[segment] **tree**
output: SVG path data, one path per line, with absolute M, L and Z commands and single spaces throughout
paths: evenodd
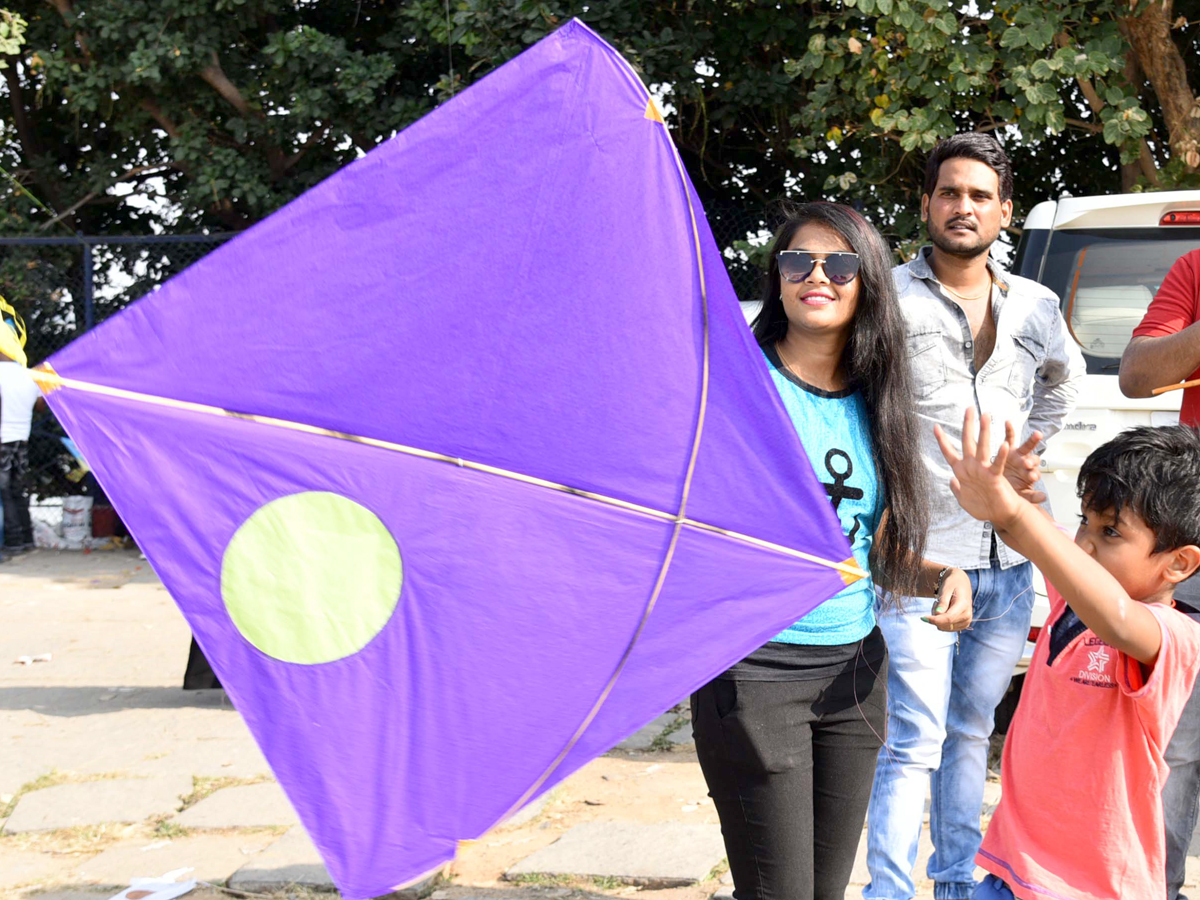
M 1195 152 L 1200 106 L 1187 74 L 1198 71 L 1200 23 L 1176 15 L 1171 0 L 980 0 L 843 0 L 839 3 L 793 2 L 558 3 L 459 0 L 447 25 L 443 3 L 424 0 L 411 9 L 433 40 L 448 43 L 472 59 L 472 73 L 505 60 L 571 15 L 579 15 L 616 43 L 674 108 L 672 131 L 707 207 L 719 215 L 730 206 L 758 206 L 779 195 L 826 196 L 860 202 L 895 240 L 916 236 L 924 154 L 940 139 L 962 129 L 992 131 L 1003 141 L 1019 168 L 1017 210 L 1064 192 L 1079 194 L 1200 185 Z
M 43 210 L 12 189 L 0 207 L 0 226 L 6 231 L 139 233 L 241 228 L 255 222 L 478 79 L 577 14 L 624 52 L 668 105 L 671 130 L 718 233 L 734 221 L 745 231 L 767 223 L 766 204 L 784 195 L 827 196 L 858 202 L 897 239 L 915 236 L 923 154 L 940 138 L 964 128 L 994 131 L 1019 164 L 1018 209 L 1057 193 L 1200 185 L 1200 110 L 1193 82 L 1198 54 L 1197 0 L 810 0 L 662 0 L 653 4 L 628 0 L 436 0 L 329 2 L 292 0 L 26 0 L 19 10 L 27 24 L 24 47 L 0 44 L 11 120 L 0 144 L 0 163 L 46 205 Z
M 1200 124 L 1200 104 L 1187 80 L 1184 56 L 1196 61 L 1196 30 L 1184 19 L 1171 22 L 1171 2 L 1057 2 L 976 4 L 979 14 L 965 15 L 943 0 L 857 0 L 858 21 L 843 18 L 834 37 L 814 39 L 803 56 L 789 63 L 789 71 L 815 81 L 810 105 L 792 120 L 806 131 L 797 152 L 835 155 L 868 186 L 857 190 L 886 208 L 888 190 L 872 190 L 897 176 L 911 184 L 904 205 L 911 208 L 919 181 L 919 157 L 911 156 L 958 129 L 996 131 L 1019 164 L 1021 199 L 1026 203 L 1061 191 L 1105 193 L 1121 188 L 1200 186 L 1193 133 Z M 1029 196 L 1030 174 L 1039 193 Z
M 45 231 L 60 219 L 74 231 L 143 233 L 157 226 L 186 231 L 204 227 L 234 229 L 250 225 L 435 106 L 427 86 L 440 76 L 440 62 L 416 47 L 395 52 L 406 36 L 380 3 L 366 3 L 358 15 L 353 4 L 295 4 L 281 0 L 154 0 L 55 0 L 30 5 L 24 55 L 10 57 L 5 74 L 15 136 L 1 151 L 22 179 L 55 213 L 9 207 L 9 231 L 28 225 Z M 174 221 L 160 211 L 129 200 L 130 191 L 164 197 Z

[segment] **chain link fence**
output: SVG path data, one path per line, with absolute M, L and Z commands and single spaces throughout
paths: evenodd
M 26 351 L 32 367 L 141 296 L 153 290 L 233 236 L 229 234 L 150 236 L 0 237 L 0 291 L 25 319 L 28 332 Z M 742 301 L 759 299 L 765 250 L 776 218 L 769 211 L 715 206 L 705 211 L 737 294 Z M 57 498 L 80 492 L 80 486 L 69 477 L 79 469 L 64 440 L 65 433 L 48 409 L 36 414 L 30 438 L 31 489 L 38 504 L 55 503 Z
M 28 331 L 26 350 L 30 366 L 36 365 L 86 331 L 179 272 L 227 240 L 233 234 L 150 236 L 8 237 L 0 238 L 0 292 L 10 301 L 24 320 Z M 65 433 L 49 410 L 36 412 L 29 441 L 31 493 L 37 505 L 55 504 L 57 498 L 81 492 L 80 485 L 69 477 L 80 469 L 64 441 Z

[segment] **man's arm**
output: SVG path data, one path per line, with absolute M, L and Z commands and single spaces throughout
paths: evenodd
M 980 425 L 976 442 L 973 408 L 968 408 L 964 422 L 961 458 L 940 427 L 934 427 L 941 450 L 952 469 L 951 489 L 962 507 L 976 519 L 992 521 L 1000 538 L 1036 565 L 1048 581 L 1052 583 L 1085 625 L 1107 644 L 1148 666 L 1153 666 L 1161 648 L 1161 631 L 1156 617 L 1144 604 L 1133 601 L 1114 577 L 1058 529 L 1056 525 L 1036 507 L 1019 497 L 1002 473 L 1011 446 L 1005 441 L 993 461 L 988 458 L 990 423 L 986 415 Z
M 1119 372 L 1119 385 L 1124 396 L 1132 398 L 1150 397 L 1154 388 L 1180 383 L 1200 367 L 1200 323 L 1196 323 L 1175 334 L 1156 337 L 1144 336 L 1133 337 L 1122 355 Z
M 1047 337 L 1046 359 L 1035 374 L 1032 408 L 1022 437 L 1026 438 L 1035 431 L 1041 432 L 1043 443 L 1060 430 L 1066 418 L 1075 408 L 1086 366 L 1080 349 L 1070 334 L 1061 313 L 1056 310 Z
M 1128 397 L 1149 397 L 1154 388 L 1179 383 L 1200 368 L 1200 324 L 1195 321 L 1196 302 L 1191 254 L 1186 254 L 1173 264 L 1122 356 L 1119 373 L 1119 383 L 1122 393 Z

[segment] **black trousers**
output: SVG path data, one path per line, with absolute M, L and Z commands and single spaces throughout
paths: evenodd
M 201 690 L 221 688 L 220 682 L 207 659 L 193 636 L 189 649 L 189 654 L 183 681 L 183 690 Z
M 885 652 L 881 660 L 867 664 L 860 656 L 821 678 L 775 681 L 715 679 L 691 697 L 693 727 L 700 764 L 718 813 L 734 883 L 736 900 L 844 900 L 865 821 L 877 757 L 885 733 L 887 664 Z
M 14 441 L 0 444 L 0 503 L 3 509 L 3 526 L 4 546 L 14 548 L 33 544 L 32 525 L 27 493 L 28 463 L 28 445 L 26 441 Z

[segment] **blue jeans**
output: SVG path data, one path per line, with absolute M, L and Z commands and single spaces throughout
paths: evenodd
M 990 568 L 968 571 L 973 593 L 974 624 L 958 634 L 941 632 L 919 618 L 933 606 L 930 598 L 905 598 L 899 609 L 879 614 L 879 624 L 888 645 L 891 662 L 888 680 L 888 734 L 878 759 L 869 808 L 867 865 L 872 879 L 862 893 L 867 900 L 910 900 L 916 892 L 911 874 L 915 864 L 927 788 L 931 788 L 930 832 L 934 848 L 927 874 L 934 882 L 936 900 L 968 900 L 974 891 L 974 858 L 981 842 L 980 818 L 986 774 L 988 743 L 994 725 L 994 709 L 1004 695 L 1027 639 L 1034 596 L 1029 562 L 1002 571 L 995 560 Z

